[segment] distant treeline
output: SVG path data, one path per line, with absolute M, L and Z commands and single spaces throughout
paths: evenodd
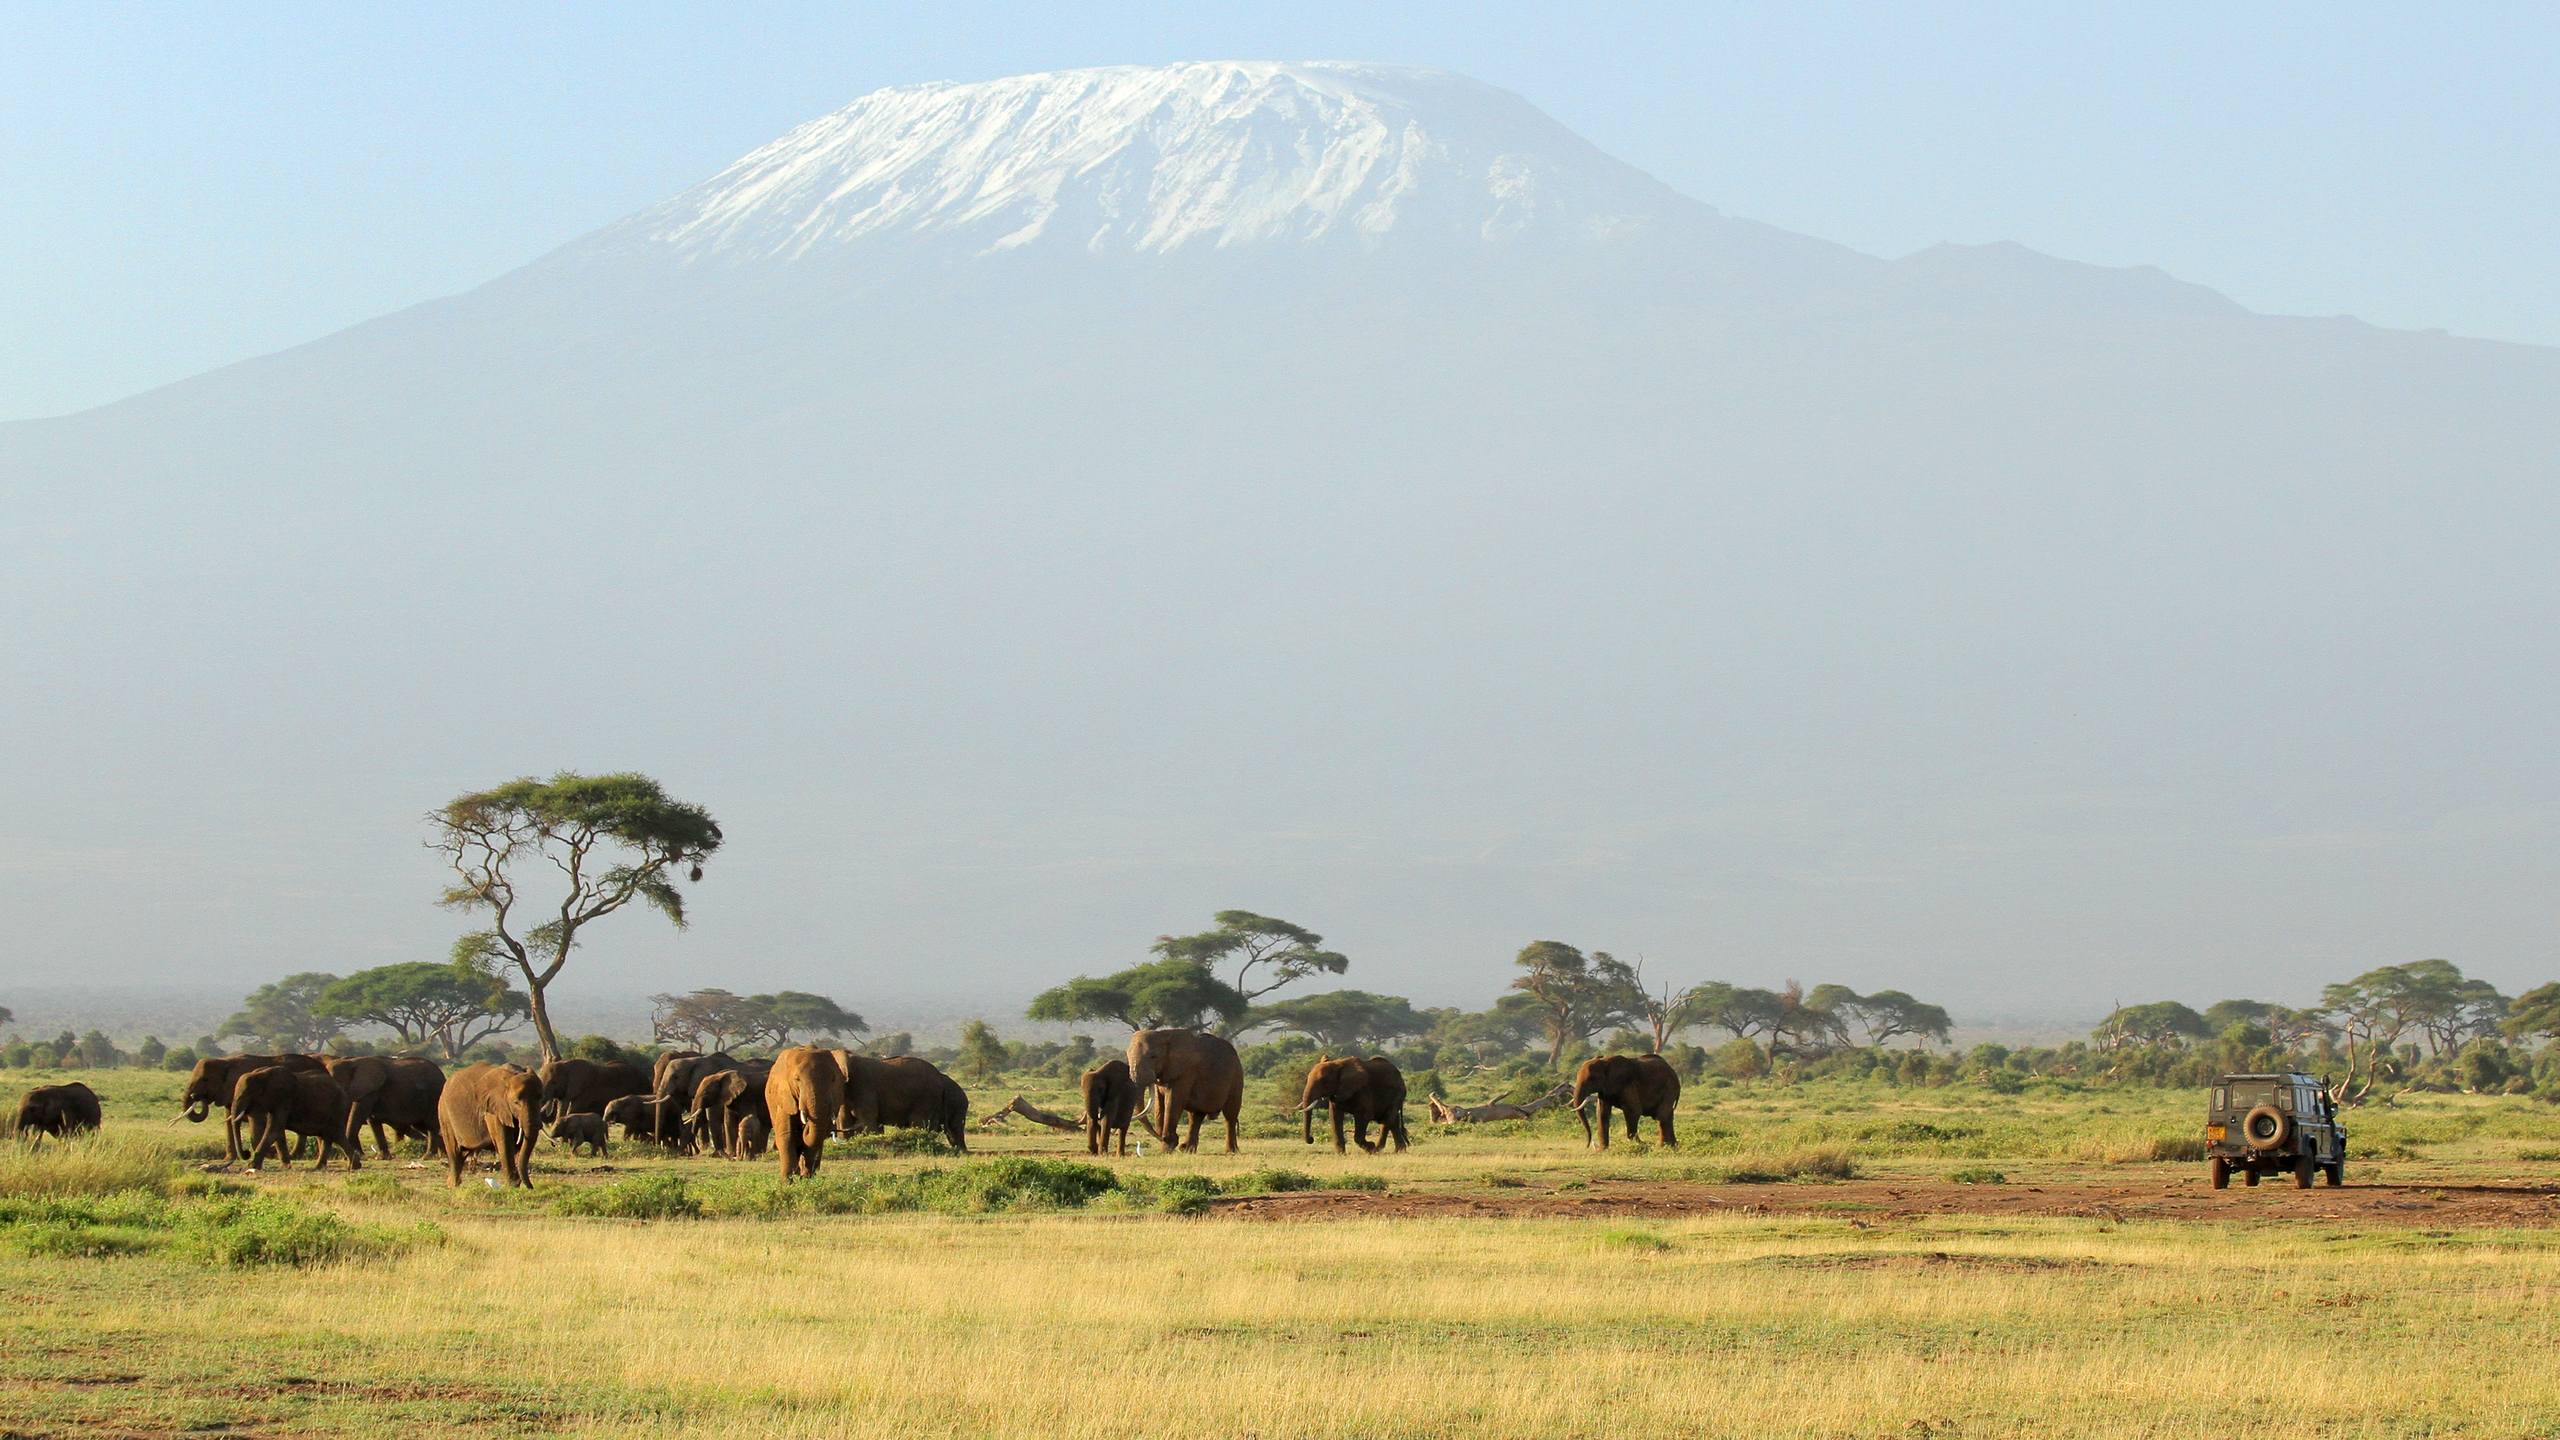
M 1109 975 L 1077 977 L 1038 995 L 1026 1010 L 1032 1020 L 1111 1027 L 1060 1041 L 1004 1041 L 984 1019 L 968 1023 L 955 1046 L 918 1049 L 907 1031 L 872 1037 L 866 1019 L 827 996 L 795 991 L 742 995 L 718 987 L 653 997 L 653 1045 L 751 1053 L 803 1042 L 848 1043 L 881 1055 L 918 1054 L 975 1081 L 1013 1072 L 1080 1073 L 1128 1030 L 1170 1025 L 1211 1029 L 1238 1039 L 1250 1072 L 1280 1074 L 1320 1053 L 1387 1053 L 1428 1089 L 1533 1093 L 1586 1054 L 1656 1050 L 1691 1079 L 1798 1081 L 1833 1077 L 1919 1087 L 1966 1083 L 2013 1091 L 2039 1080 L 2194 1087 L 2228 1071 L 2300 1070 L 2328 1076 L 2345 1099 L 2388 1085 L 2559 1096 L 2560 982 L 2510 998 L 2441 958 L 2377 968 L 2328 987 L 2311 1007 L 2233 998 L 2198 1009 L 2174 1000 L 2119 1007 L 2083 1042 L 1951 1051 L 1948 1012 L 1897 989 L 1863 994 L 1839 983 L 1758 988 L 1711 980 L 1675 985 L 1608 953 L 1541 939 L 1514 955 L 1506 988 L 1486 1009 L 1415 1006 L 1407 998 L 1348 988 L 1286 997 L 1278 993 L 1315 976 L 1346 974 L 1351 961 L 1300 925 L 1243 911 L 1221 912 L 1206 932 L 1159 938 L 1149 961 Z M 339 976 L 307 971 L 259 988 L 216 1033 L 174 1048 L 149 1038 L 128 1055 L 97 1031 L 0 1044 L 0 1065 L 184 1067 L 224 1049 L 406 1053 L 539 1064 L 540 1051 L 522 1031 L 527 1002 L 494 970 L 459 956 L 448 963 L 410 962 Z M 591 1035 L 563 1049 L 599 1059 L 647 1050 Z

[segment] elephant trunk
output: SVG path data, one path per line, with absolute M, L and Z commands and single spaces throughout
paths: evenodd
M 1315 1140 L 1312 1128 L 1312 1118 L 1314 1110 L 1319 1102 L 1311 1100 L 1301 1107 L 1302 1125 L 1302 1136 L 1305 1143 L 1313 1144 Z

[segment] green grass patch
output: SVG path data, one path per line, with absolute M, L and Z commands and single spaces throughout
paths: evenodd
M 1825 1147 L 1808 1149 L 1770 1156 L 1750 1157 L 1737 1161 L 1726 1169 L 1722 1177 L 1725 1182 L 1734 1184 L 1837 1181 L 1856 1178 L 1859 1172 L 1854 1158 L 1846 1150 Z
M 2003 1171 L 1986 1166 L 1966 1166 L 1950 1172 L 1947 1177 L 1950 1182 L 1961 1184 L 1985 1184 L 1994 1185 L 2006 1183 L 2007 1177 Z
M 1671 1250 L 1674 1246 L 1668 1238 L 1654 1231 L 1638 1228 L 1620 1227 L 1603 1230 L 1595 1238 L 1595 1243 L 1602 1249 L 1643 1253 L 1659 1253 Z
M 369 1259 L 443 1238 L 433 1226 L 389 1227 L 359 1225 L 279 1195 L 254 1193 L 201 1176 L 164 1187 L 134 1187 L 96 1195 L 0 1198 L 0 1244 L 28 1255 L 105 1257 L 160 1254 L 214 1268 L 301 1267 Z

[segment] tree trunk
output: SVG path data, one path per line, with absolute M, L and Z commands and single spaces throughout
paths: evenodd
M 555 1062 L 563 1057 L 548 1014 L 544 983 L 527 971 L 529 1010 L 538 1034 L 541 1052 L 546 1063 Z

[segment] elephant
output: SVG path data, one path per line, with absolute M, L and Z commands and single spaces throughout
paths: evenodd
M 540 1082 L 537 1077 L 513 1065 L 472 1064 L 446 1080 L 438 1105 L 439 1128 L 452 1186 L 461 1186 L 466 1156 L 475 1151 L 494 1151 L 508 1185 L 532 1188 L 530 1162 L 539 1131 Z
M 707 1055 L 690 1052 L 674 1052 L 660 1058 L 653 1072 L 652 1096 L 670 1104 L 682 1115 L 691 1116 L 697 1094 L 705 1077 L 738 1070 L 743 1063 L 724 1052 Z
M 1680 1080 L 1674 1068 L 1657 1053 L 1640 1056 L 1605 1055 L 1584 1061 L 1577 1071 L 1568 1101 L 1582 1116 L 1588 1145 L 1591 1132 L 1590 1118 L 1583 1106 L 1596 1099 L 1599 1110 L 1598 1147 L 1608 1149 L 1611 1110 L 1623 1112 L 1628 1139 L 1636 1139 L 1638 1117 L 1652 1117 L 1658 1126 L 1658 1143 L 1667 1148 L 1677 1148 L 1673 1121 L 1680 1091 Z
M 1089 1154 L 1100 1155 L 1110 1153 L 1113 1131 L 1117 1131 L 1119 1154 L 1128 1154 L 1128 1131 L 1140 1096 L 1125 1060 L 1114 1058 L 1085 1072 L 1080 1081 Z
M 772 1122 L 765 1109 L 765 1084 L 771 1069 L 770 1063 L 756 1063 L 707 1074 L 699 1080 L 688 1111 L 688 1134 L 696 1149 L 707 1148 L 722 1155 L 738 1159 L 740 1152 L 738 1121 L 751 1114 L 765 1121 L 768 1130 Z
M 739 1117 L 736 1129 L 739 1157 L 750 1160 L 760 1158 L 764 1152 L 769 1138 L 768 1125 L 758 1114 L 751 1112 Z
M 1399 1153 L 1409 1144 L 1404 1115 L 1406 1088 L 1400 1069 L 1384 1055 L 1366 1058 L 1321 1056 L 1306 1076 L 1301 1104 L 1302 1132 L 1307 1143 L 1313 1144 L 1312 1113 L 1320 1105 L 1330 1109 L 1333 1145 L 1338 1154 L 1345 1151 L 1344 1120 L 1352 1121 L 1352 1140 L 1365 1152 L 1376 1153 L 1390 1141 Z M 1372 1145 L 1366 1131 L 1373 1121 L 1381 1127 L 1381 1140 Z
M 666 1077 L 672 1067 L 685 1061 L 702 1058 L 702 1052 L 688 1048 L 659 1052 L 652 1060 L 650 1093 L 655 1094 L 671 1093 Z
M 670 1148 L 678 1147 L 683 1137 L 682 1112 L 676 1105 L 645 1095 L 631 1095 L 609 1102 L 600 1116 L 607 1124 L 622 1126 L 625 1140 L 643 1139 Z
M 1154 1128 L 1169 1148 L 1176 1147 L 1175 1126 L 1186 1113 L 1191 1121 L 1188 1139 L 1177 1148 L 1196 1152 L 1203 1118 L 1222 1113 L 1226 1127 L 1226 1153 L 1236 1153 L 1244 1087 L 1243 1068 L 1234 1046 L 1226 1038 L 1188 1029 L 1160 1028 L 1136 1032 L 1126 1053 L 1134 1084 L 1143 1096 L 1153 1086 Z
M 441 1154 L 437 1107 L 446 1079 L 442 1065 L 424 1057 L 394 1057 L 386 1060 L 390 1079 L 377 1101 L 372 1120 L 377 1146 L 382 1145 L 382 1129 L 387 1126 L 398 1135 L 422 1141 L 429 1154 Z
M 913 1055 L 882 1059 L 839 1049 L 832 1053 L 845 1077 L 844 1104 L 840 1127 L 846 1134 L 871 1133 L 887 1127 L 931 1129 L 939 1133 L 956 1149 L 965 1152 L 968 1100 L 965 1090 L 929 1062 Z
M 319 1144 L 315 1168 L 325 1168 L 333 1150 L 344 1149 L 351 1170 L 361 1170 L 361 1147 L 344 1089 L 330 1075 L 279 1065 L 250 1070 L 236 1081 L 230 1109 L 234 1123 L 247 1122 L 251 1127 L 247 1168 L 258 1171 L 271 1148 L 280 1165 L 290 1168 L 292 1148 L 287 1134 L 315 1139 Z
M 572 1058 L 546 1062 L 537 1073 L 542 1086 L 545 1118 L 568 1114 L 601 1113 L 609 1102 L 627 1096 L 653 1093 L 654 1077 L 634 1062 L 616 1060 L 600 1061 Z
M 551 1138 L 565 1146 L 574 1154 L 582 1147 L 598 1157 L 609 1157 L 606 1122 L 601 1114 L 563 1113 L 552 1122 L 549 1132 Z
M 252 1070 L 274 1066 L 325 1072 L 325 1065 L 314 1057 L 299 1055 L 246 1054 L 199 1059 L 191 1070 L 181 1097 L 181 1114 L 192 1123 L 203 1123 L 214 1106 L 226 1111 L 226 1160 L 234 1164 L 241 1160 L 239 1117 L 231 1113 L 231 1103 L 238 1079 Z
M 831 1053 L 810 1047 L 796 1046 L 777 1054 L 765 1082 L 764 1100 L 766 1115 L 780 1160 L 783 1182 L 819 1173 L 826 1143 L 844 1107 L 845 1074 Z
M 14 1133 L 20 1137 L 65 1136 L 98 1129 L 102 1122 L 102 1107 L 96 1094 L 82 1082 L 36 1086 L 26 1092 L 19 1107 Z
M 443 1083 L 443 1070 L 431 1060 L 406 1057 L 328 1057 L 320 1057 L 326 1072 L 347 1095 L 349 1103 L 349 1130 L 360 1139 L 363 1128 L 370 1124 L 378 1155 L 387 1160 L 392 1154 L 385 1129 L 426 1142 L 432 1154 L 435 1141 L 435 1102 Z

